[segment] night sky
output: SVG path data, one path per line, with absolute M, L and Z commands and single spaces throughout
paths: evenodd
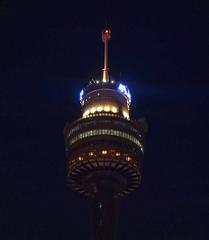
M 209 240 L 209 144 L 208 129 L 209 115 L 208 50 L 208 1 L 139 1 L 134 3 L 130 1 L 74 1 L 12 1 L 2 0 L 0 4 L 1 29 L 0 60 L 0 117 L 1 121 L 0 182 L 0 240 L 41 240 L 90 239 L 89 209 L 87 200 L 66 187 L 65 180 L 66 174 L 63 129 L 66 122 L 74 120 L 80 116 L 79 93 L 91 78 L 101 78 L 103 51 L 100 32 L 106 21 L 112 30 L 112 38 L 110 44 L 110 72 L 113 79 L 124 82 L 128 85 L 132 95 L 131 117 L 136 119 L 144 116 L 148 122 L 149 128 L 146 139 L 142 184 L 136 191 L 120 201 L 120 217 L 118 235 L 119 240 L 166 240 L 189 240 L 194 239 Z

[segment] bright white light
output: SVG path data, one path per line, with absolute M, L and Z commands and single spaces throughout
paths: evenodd
M 130 103 L 131 101 L 131 95 L 129 90 L 128 87 L 120 83 L 118 87 L 118 91 L 119 89 L 122 93 L 126 95 Z
M 96 84 L 99 84 L 99 81 L 97 79 Z
M 127 111 L 123 111 L 123 114 L 124 118 L 130 119 L 129 118 L 129 113 Z
M 132 158 L 128 156 L 126 158 L 127 162 L 128 161 L 132 160 Z
M 90 112 L 93 113 L 95 113 L 96 109 L 95 107 L 92 107 Z
M 113 113 L 117 113 L 117 108 L 114 106 L 113 105 L 111 110 Z
M 87 117 L 89 114 L 93 114 L 97 112 L 101 112 L 103 111 L 108 112 L 112 111 L 110 112 L 116 113 L 118 112 L 118 108 L 115 106 L 111 106 L 107 105 L 103 106 L 102 105 L 98 105 L 98 106 L 91 107 L 91 108 L 86 110 L 83 114 L 83 117 Z
M 103 108 L 102 106 L 98 106 L 97 109 L 98 112 L 100 112 L 104 109 Z
M 85 116 L 89 115 L 90 111 L 88 110 L 86 110 L 83 115 L 83 117 L 87 117 Z
M 107 154 L 107 150 L 102 150 L 102 154 L 104 155 Z
M 84 94 L 84 90 L 82 89 L 80 93 L 80 102 L 82 99 Z
M 104 111 L 109 112 L 110 110 L 110 106 L 105 106 L 104 109 Z

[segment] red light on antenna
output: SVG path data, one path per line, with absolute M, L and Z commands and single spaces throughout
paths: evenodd
M 110 40 L 111 36 L 111 30 L 107 28 L 103 28 L 105 29 L 102 29 L 101 33 L 102 31 L 102 39 L 103 41 L 108 40 Z

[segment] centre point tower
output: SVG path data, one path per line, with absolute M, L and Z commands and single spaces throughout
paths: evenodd
M 102 40 L 104 44 L 104 66 L 102 70 L 102 78 L 99 80 L 91 80 L 85 88 L 80 91 L 80 102 L 82 115 L 78 119 L 71 123 L 66 124 L 64 131 L 66 153 L 67 169 L 67 184 L 72 189 L 87 197 L 93 198 L 94 203 L 92 208 L 93 230 L 93 240 L 111 240 L 115 239 L 115 207 L 114 198 L 124 197 L 136 189 L 140 183 L 141 175 L 142 162 L 144 151 L 143 143 L 144 127 L 141 121 L 131 120 L 129 115 L 129 111 L 131 103 L 131 95 L 127 86 L 111 79 L 109 75 L 108 60 L 108 43 L 111 37 L 111 30 L 107 28 L 102 30 Z

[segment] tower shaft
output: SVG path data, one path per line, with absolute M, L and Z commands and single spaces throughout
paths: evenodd
M 116 218 L 118 217 L 116 211 L 115 201 L 114 201 L 112 192 L 106 188 L 103 189 L 99 189 L 101 190 L 95 195 L 92 206 L 92 216 L 93 240 L 115 240 L 116 238 Z

